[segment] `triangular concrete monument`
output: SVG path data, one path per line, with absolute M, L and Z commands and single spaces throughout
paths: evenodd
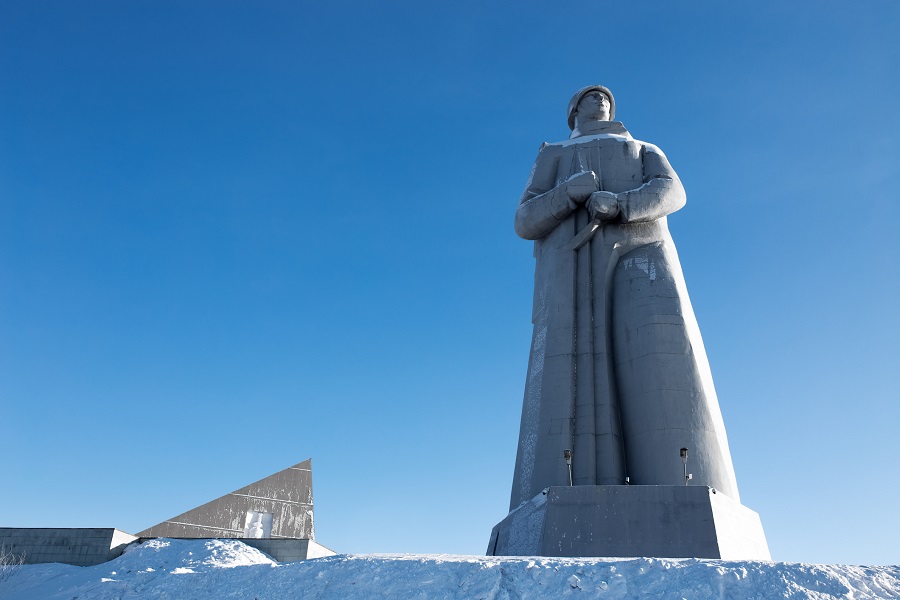
M 315 539 L 314 527 L 311 459 L 304 461 L 142 531 L 136 535 L 141 537 L 210 538 L 264 538 Z

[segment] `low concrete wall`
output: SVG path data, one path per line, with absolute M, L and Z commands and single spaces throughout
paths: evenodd
M 120 556 L 126 546 L 138 538 L 114 528 L 0 528 L 0 542 L 7 551 L 24 555 L 26 564 L 51 563 L 63 563 L 78 566 L 90 566 L 103 563 Z
M 304 539 L 240 539 L 238 540 L 263 552 L 279 562 L 294 562 L 309 559 L 335 555 L 336 553 L 312 540 Z
M 335 552 L 309 539 L 285 539 L 275 538 L 263 539 L 241 538 L 205 538 L 209 539 L 234 539 L 263 552 L 278 562 L 293 562 L 335 555 Z M 159 538 L 151 537 L 143 537 L 139 539 L 140 544 L 145 541 Z M 194 540 L 199 539 L 192 537 L 167 539 L 185 539 Z

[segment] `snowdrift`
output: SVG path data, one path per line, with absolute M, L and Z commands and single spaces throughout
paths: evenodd
M 62 599 L 67 600 L 161 598 L 180 600 L 241 598 L 262 600 L 295 599 L 347 600 L 381 598 L 402 599 L 485 599 L 496 600 L 540 598 L 629 599 L 633 598 L 742 599 L 900 598 L 900 566 L 855 566 L 796 564 L 772 562 L 637 558 L 632 559 L 450 556 L 446 555 L 341 555 L 295 563 L 277 563 L 259 551 L 234 540 L 159 540 L 132 548 L 115 561 L 92 567 L 76 567 L 62 564 L 28 565 L 0 585 L 0 600 Z

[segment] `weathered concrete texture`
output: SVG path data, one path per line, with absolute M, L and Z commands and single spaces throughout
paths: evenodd
M 251 524 L 249 514 L 260 513 L 271 516 L 271 530 L 265 533 L 272 538 L 315 539 L 314 525 L 311 459 L 293 466 L 149 528 L 138 533 L 139 537 L 208 538 L 244 538 L 252 536 L 246 534 Z
M 90 566 L 103 563 L 120 556 L 127 545 L 137 540 L 137 537 L 113 528 L 0 528 L 0 541 L 5 551 L 24 556 L 26 564 L 51 563 L 63 563 L 78 566 Z
M 758 515 L 727 496 L 705 486 L 573 486 L 548 488 L 513 511 L 493 529 L 487 554 L 498 556 L 625 557 L 707 558 L 737 560 L 771 560 L 766 540 Z

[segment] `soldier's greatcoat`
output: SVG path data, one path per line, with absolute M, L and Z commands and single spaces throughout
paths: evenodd
M 533 240 L 536 263 L 533 312 L 534 326 L 510 509 L 535 496 L 546 486 L 570 484 L 563 450 L 573 450 L 573 483 L 588 485 L 624 484 L 627 475 L 632 485 L 682 485 L 684 472 L 678 449 L 688 447 L 692 484 L 712 486 L 739 501 L 726 434 L 699 330 L 691 307 L 675 247 L 668 230 L 666 216 L 685 205 L 683 186 L 662 152 L 653 145 L 633 139 L 620 122 L 589 122 L 569 140 L 542 146 L 516 213 L 515 228 L 520 237 Z M 574 251 L 570 242 L 591 221 L 587 209 L 571 200 L 565 191 L 564 180 L 582 171 L 594 171 L 603 190 L 618 193 L 620 215 L 599 228 L 589 242 Z

